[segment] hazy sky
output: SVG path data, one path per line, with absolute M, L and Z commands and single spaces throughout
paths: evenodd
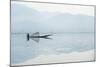
M 11 27 L 12 32 L 38 32 L 36 31 L 41 32 L 94 32 L 94 7 L 89 6 L 85 6 L 71 5 L 54 4 L 38 3 L 22 2 L 12 2 L 11 7 L 11 22 L 12 26 L 11 24 L 12 29 Z
M 66 13 L 79 14 L 83 14 L 91 16 L 94 16 L 94 7 L 92 6 L 85 6 L 73 5 L 69 5 L 59 4 L 55 4 L 41 3 L 37 3 L 27 2 L 29 3 L 25 2 L 15 2 L 15 1 L 12 3 L 21 4 L 22 4 L 29 7 L 33 9 L 35 9 L 39 11 L 43 11 L 54 12 L 60 12 L 64 13 L 68 12 Z

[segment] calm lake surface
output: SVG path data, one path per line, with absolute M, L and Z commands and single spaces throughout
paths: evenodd
M 55 34 L 49 37 L 53 39 L 39 39 L 39 43 L 38 43 L 31 39 L 28 41 L 27 42 L 26 34 L 11 34 L 11 64 L 14 64 L 21 63 L 28 60 L 29 59 L 38 57 L 40 55 L 45 55 L 58 54 L 58 55 L 62 53 L 66 53 L 77 52 L 81 52 L 95 49 L 94 37 L 94 33 L 66 33 L 62 34 Z

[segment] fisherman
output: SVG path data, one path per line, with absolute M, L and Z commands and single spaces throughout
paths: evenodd
M 28 32 L 27 35 L 27 40 L 28 42 L 30 38 L 37 42 L 39 42 L 39 38 L 50 39 L 52 39 L 47 37 L 52 35 L 51 34 L 49 35 L 45 35 L 41 36 L 40 37 L 39 32 L 37 32 L 35 33 L 34 34 L 30 36 Z

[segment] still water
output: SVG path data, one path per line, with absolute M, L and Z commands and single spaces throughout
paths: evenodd
M 27 42 L 26 34 L 11 34 L 11 64 L 14 64 L 21 63 L 28 60 L 29 59 L 38 57 L 40 55 L 49 55 L 65 53 L 77 52 L 81 52 L 95 49 L 94 37 L 94 33 L 66 33 L 62 34 L 54 34 L 51 36 L 49 37 L 53 39 L 39 39 L 39 43 L 38 43 L 31 39 L 28 41 Z

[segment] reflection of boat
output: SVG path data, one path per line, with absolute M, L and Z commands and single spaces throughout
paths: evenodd
M 39 42 L 39 38 L 50 39 L 52 39 L 47 37 L 52 35 L 52 34 L 40 36 L 39 33 L 40 32 L 35 32 L 37 33 L 34 33 L 31 35 L 30 36 L 28 32 L 27 35 L 27 40 L 28 42 L 30 38 L 35 41 L 38 42 Z

